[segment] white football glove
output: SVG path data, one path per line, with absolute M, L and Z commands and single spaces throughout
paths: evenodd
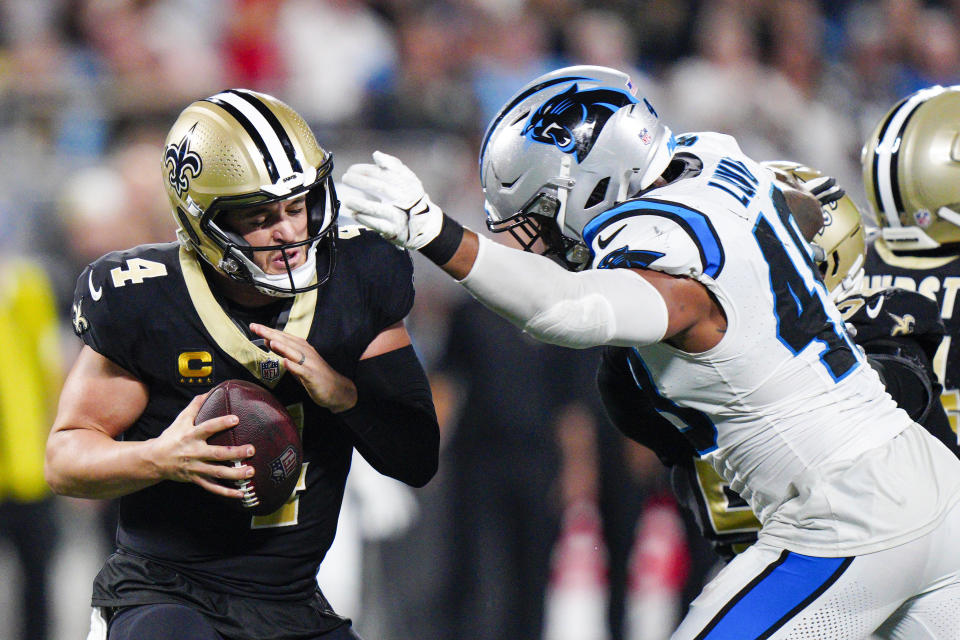
M 349 167 L 342 177 L 342 182 L 355 190 L 342 195 L 341 204 L 350 210 L 350 215 L 361 224 L 377 232 L 394 244 L 408 249 L 419 250 L 436 238 L 441 230 L 443 222 L 443 211 L 431 201 L 418 177 L 397 158 L 376 150 L 372 155 L 375 164 L 355 164 Z

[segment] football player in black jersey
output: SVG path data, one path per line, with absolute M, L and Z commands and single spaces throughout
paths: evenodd
M 347 619 L 336 615 L 317 587 L 316 572 L 333 539 L 354 447 L 380 472 L 417 487 L 428 482 L 437 469 L 439 434 L 429 386 L 403 322 L 414 300 L 410 255 L 357 226 L 337 226 L 338 203 L 331 175 L 332 160 L 297 113 L 274 97 L 246 90 L 228 90 L 188 105 L 170 129 L 162 157 L 163 177 L 178 226 L 178 242 L 140 246 L 111 253 L 90 264 L 79 277 L 73 307 L 73 325 L 84 346 L 64 386 L 57 417 L 47 444 L 46 479 L 57 493 L 78 498 L 120 498 L 116 548 L 94 581 L 91 637 L 118 640 L 184 639 L 217 640 L 356 638 Z M 231 415 L 193 425 L 206 391 L 225 379 L 243 379 L 268 387 L 289 409 L 301 428 L 305 456 L 295 490 L 285 505 L 272 514 L 251 516 L 227 503 L 242 493 L 221 483 L 247 477 L 252 468 L 222 464 L 249 457 L 251 446 L 208 446 L 205 438 L 236 423 Z
M 919 292 L 936 301 L 947 330 L 934 357 L 934 366 L 943 388 L 941 399 L 949 418 L 954 447 L 960 422 L 960 310 L 957 306 L 957 294 L 960 283 L 960 149 L 957 142 L 960 131 L 960 86 L 934 86 L 909 95 L 893 106 L 877 124 L 864 146 L 861 161 L 866 195 L 881 230 L 868 246 L 864 290 L 873 291 L 891 286 Z
M 794 209 L 799 227 L 810 242 L 823 279 L 858 344 L 867 354 L 870 365 L 877 370 L 892 397 L 918 422 L 960 456 L 960 452 L 939 399 L 940 386 L 933 368 L 933 356 L 945 331 L 935 302 L 915 292 L 891 287 L 870 293 L 861 292 L 866 243 L 861 211 L 844 191 L 836 189 L 829 195 L 822 195 L 822 212 Z M 760 525 L 745 501 L 730 488 L 711 466 L 699 460 L 692 449 L 672 425 L 655 413 L 654 408 L 638 406 L 623 385 L 631 356 L 628 349 L 606 348 L 598 375 L 599 387 L 611 419 L 621 430 L 654 450 L 671 471 L 671 482 L 680 502 L 691 514 L 720 557 L 728 559 L 754 542 Z M 783 173 L 786 180 L 803 182 L 807 187 L 824 179 L 819 171 L 791 162 L 771 162 L 766 165 Z M 635 420 L 640 411 L 650 416 L 642 421 Z M 643 429 L 636 429 L 637 422 L 643 422 Z

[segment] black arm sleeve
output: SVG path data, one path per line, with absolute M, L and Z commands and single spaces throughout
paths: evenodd
M 863 345 L 870 364 L 879 374 L 887 390 L 900 407 L 906 411 L 914 421 L 923 423 L 931 411 L 939 405 L 939 386 L 931 364 L 920 346 L 913 340 L 888 338 L 869 342 Z
M 603 404 L 609 419 L 622 433 L 634 441 L 651 449 L 660 459 L 668 467 L 697 455 L 693 447 L 674 425 L 660 415 L 650 400 L 634 384 L 624 355 L 626 348 L 604 347 L 597 375 L 597 384 Z
M 379 356 L 361 360 L 358 364 L 354 381 L 358 392 L 357 406 L 337 415 L 341 422 L 354 435 L 355 447 L 377 471 L 415 487 L 422 487 L 434 476 L 438 468 L 439 450 L 439 428 L 428 379 L 411 345 Z
M 941 388 L 924 349 L 915 341 L 907 339 L 887 339 L 872 341 L 864 345 L 871 366 L 878 370 L 887 390 L 900 407 L 957 455 L 960 456 L 960 447 L 940 399 Z

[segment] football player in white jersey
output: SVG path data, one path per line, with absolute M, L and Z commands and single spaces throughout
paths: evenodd
M 864 350 L 870 366 L 877 370 L 888 392 L 909 415 L 960 457 L 960 452 L 940 401 L 940 387 L 931 362 L 945 330 L 937 304 L 918 292 L 890 287 L 867 295 L 861 291 L 866 244 L 863 217 L 855 202 L 834 183 L 830 190 L 819 197 L 822 208 L 805 208 L 792 211 L 804 238 L 810 240 L 816 265 L 856 344 Z M 656 417 L 645 417 L 642 431 L 633 431 L 633 437 L 654 450 L 671 471 L 671 482 L 681 504 L 688 510 L 719 555 L 728 560 L 757 540 L 760 524 L 746 503 L 733 493 L 711 465 L 695 456 L 669 423 Z M 630 394 L 630 348 L 605 347 L 597 381 L 611 421 L 628 433 L 638 422 L 637 415 L 650 409 L 638 398 Z M 764 162 L 792 184 L 828 186 L 821 172 L 794 162 Z
M 458 281 L 474 296 L 539 340 L 575 348 L 608 345 L 632 348 L 630 371 L 634 393 L 644 394 L 749 505 L 762 524 L 758 542 L 734 559 L 702 592 L 673 636 L 675 640 L 775 638 L 958 638 L 960 631 L 960 461 L 895 404 L 850 338 L 823 284 L 773 173 L 742 153 L 733 137 L 702 132 L 675 138 L 646 99 L 636 95 L 627 75 L 602 67 L 570 67 L 539 77 L 520 90 L 493 120 L 482 141 L 480 164 L 490 229 L 512 231 L 530 252 L 508 248 L 460 226 L 428 198 L 419 179 L 399 159 L 377 152 L 373 163 L 350 166 L 342 180 L 359 192 L 343 199 L 355 218 L 397 244 L 420 251 Z

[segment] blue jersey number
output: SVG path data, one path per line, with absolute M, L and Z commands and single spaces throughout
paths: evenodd
M 815 286 L 811 287 L 802 274 L 806 273 L 816 278 L 816 270 L 807 252 L 805 243 L 799 236 L 791 220 L 791 215 L 780 190 L 774 190 L 773 199 L 776 210 L 788 237 L 782 238 L 772 224 L 761 215 L 752 231 L 768 265 L 778 324 L 778 339 L 796 355 L 816 340 L 825 346 L 819 357 L 835 381 L 840 380 L 856 367 L 858 361 L 856 352 L 844 329 L 831 319 Z M 787 250 L 785 243 L 793 243 L 805 258 L 803 263 L 798 265 Z

